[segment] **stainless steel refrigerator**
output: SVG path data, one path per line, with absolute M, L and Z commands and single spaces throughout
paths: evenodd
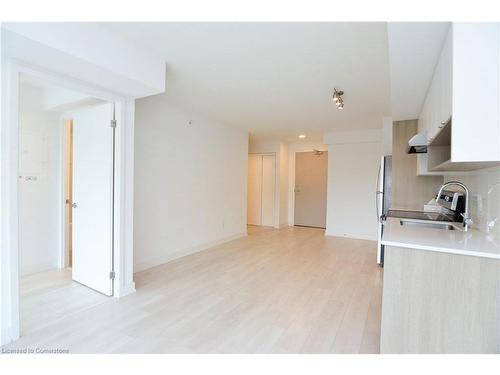
M 384 247 L 381 243 L 383 234 L 383 223 L 386 214 L 391 205 L 392 189 L 392 156 L 382 156 L 378 174 L 376 194 L 376 204 L 378 227 L 378 229 L 377 263 L 382 266 L 384 261 Z

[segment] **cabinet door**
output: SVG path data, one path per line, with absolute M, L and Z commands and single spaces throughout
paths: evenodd
M 436 69 L 436 116 L 434 125 L 437 133 L 444 126 L 449 115 L 446 115 L 445 104 L 446 100 L 445 87 L 445 69 L 444 62 L 442 54 L 439 60 Z
M 433 80 L 434 104 L 435 111 L 432 124 L 433 138 L 439 130 L 445 125 L 451 116 L 452 88 L 452 55 L 451 51 L 452 47 L 451 40 L 451 30 L 448 34 L 437 64 Z
M 430 87 L 427 98 L 428 102 L 428 124 L 427 128 L 429 141 L 432 141 L 434 138 L 436 133 L 437 127 L 436 123 L 439 116 L 438 117 L 439 104 L 437 103 L 438 99 L 436 88 L 436 82 L 435 75 Z
M 429 89 L 426 99 L 427 121 L 428 140 L 432 141 L 441 128 L 444 126 L 451 115 L 452 91 L 452 47 L 451 30 L 447 36 L 446 40 L 438 60 Z
M 420 133 L 427 132 L 426 114 L 427 110 L 427 100 L 425 100 L 419 117 L 418 120 L 418 132 Z
M 441 127 L 441 123 L 444 115 L 443 103 L 444 105 L 444 69 L 442 55 L 441 55 L 436 66 L 433 83 L 434 93 L 434 98 L 433 102 L 434 110 L 434 114 L 432 126 L 433 126 L 433 138 Z
M 499 58 L 500 36 L 498 23 L 453 23 L 453 115 L 451 160 L 455 162 L 463 162 L 500 161 L 499 93 Z
M 441 73 L 442 77 L 441 81 L 442 83 L 441 96 L 442 94 L 441 105 L 442 111 L 441 118 L 440 122 L 446 122 L 452 115 L 452 91 L 453 89 L 452 84 L 453 64 L 452 60 L 453 56 L 452 49 L 452 28 L 450 27 L 443 49 L 440 59 L 442 67 Z
M 420 116 L 418 122 L 418 132 L 420 133 L 425 132 L 427 135 L 427 140 L 428 142 L 430 137 L 429 124 L 429 104 L 428 95 L 425 99 Z
M 451 163 L 455 163 L 453 170 L 467 170 L 467 168 L 480 168 L 497 165 L 500 160 L 500 90 L 499 86 L 500 76 L 500 23 L 454 23 L 447 34 L 419 120 L 422 130 L 426 129 L 428 134 L 428 142 L 432 142 L 438 132 L 452 116 L 451 137 L 453 141 L 451 145 Z

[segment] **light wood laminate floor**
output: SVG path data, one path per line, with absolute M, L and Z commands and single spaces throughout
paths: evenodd
M 375 242 L 324 236 L 324 231 L 310 228 L 288 228 L 280 230 L 249 227 L 249 236 L 134 274 L 137 292 L 121 299 L 108 298 L 70 280 L 70 271 L 53 271 L 32 275 L 21 280 L 21 323 L 22 337 L 7 347 L 56 348 L 69 349 L 71 353 L 342 353 L 379 353 L 382 271 L 376 264 L 376 247 Z

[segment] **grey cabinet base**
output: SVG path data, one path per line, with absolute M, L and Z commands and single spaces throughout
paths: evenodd
M 385 253 L 383 296 L 380 353 L 500 353 L 500 260 L 450 254 L 386 246 Z

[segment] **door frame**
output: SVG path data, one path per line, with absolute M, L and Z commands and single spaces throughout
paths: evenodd
M 60 230 L 60 243 L 58 263 L 60 269 L 68 268 L 69 263 L 68 259 L 69 257 L 66 246 L 66 227 L 69 221 L 66 210 L 67 208 L 66 198 L 67 194 L 67 185 L 66 181 L 67 175 L 67 156 L 66 152 L 67 142 L 67 122 L 72 120 L 71 116 L 67 116 L 63 114 L 60 119 L 59 130 L 59 137 L 61 146 L 60 149 L 60 177 L 61 175 L 60 184 L 60 192 L 59 197 L 61 205 L 60 210 L 60 218 L 59 222 Z M 73 142 L 71 138 L 71 152 L 72 154 Z
M 133 280 L 133 161 L 134 139 L 134 111 L 135 103 L 133 98 L 118 94 L 88 83 L 84 82 L 15 60 L 2 61 L 2 102 L 4 110 L 2 114 L 0 162 L 1 170 L 1 229 L 0 300 L 1 304 L 0 335 L 1 345 L 18 339 L 20 335 L 19 296 L 19 250 L 18 203 L 19 189 L 18 185 L 19 167 L 19 89 L 20 75 L 30 75 L 52 84 L 65 88 L 85 93 L 89 95 L 115 104 L 116 121 L 115 146 L 114 235 L 113 243 L 114 253 L 114 296 L 118 298 L 134 292 L 135 288 Z

